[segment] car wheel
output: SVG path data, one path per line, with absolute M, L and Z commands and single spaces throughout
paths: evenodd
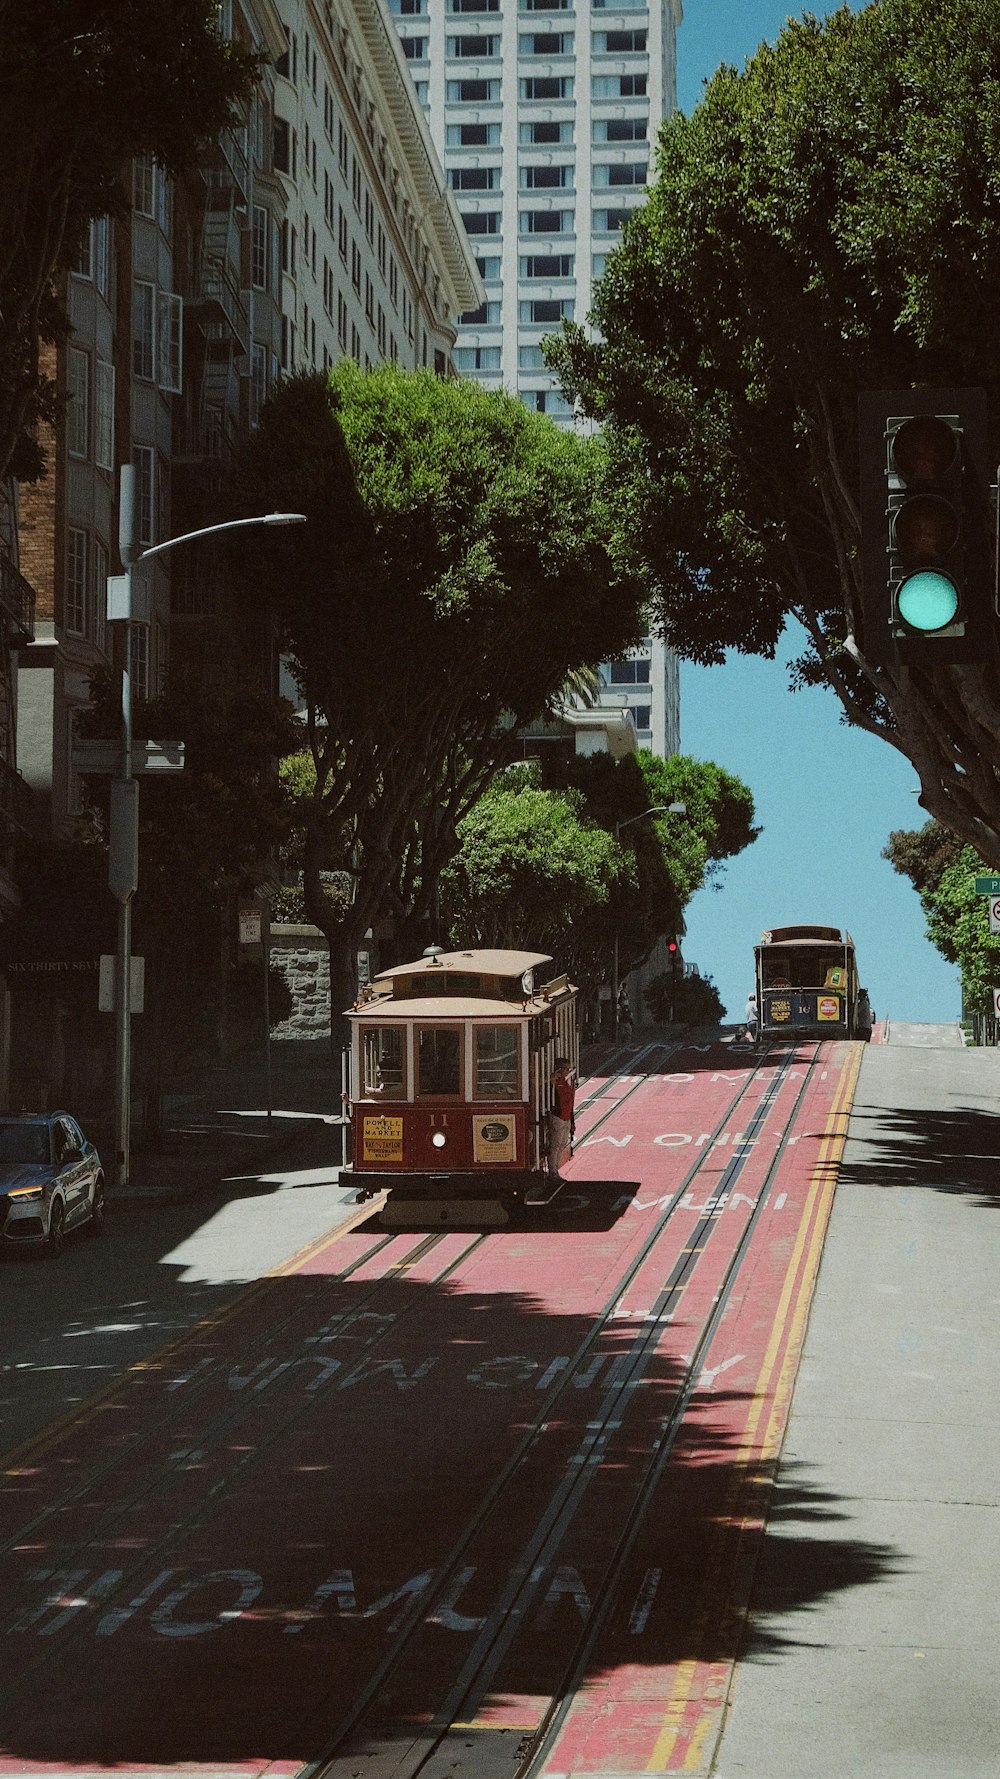
M 105 1188 L 103 1178 L 99 1178 L 95 1184 L 93 1200 L 88 1230 L 92 1237 L 98 1237 L 104 1234 L 106 1211 Z
M 47 1250 L 50 1255 L 57 1255 L 62 1249 L 64 1238 L 64 1210 L 61 1198 L 55 1198 L 51 1206 L 47 1243 Z

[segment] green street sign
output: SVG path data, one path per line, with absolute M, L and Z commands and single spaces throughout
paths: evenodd
M 1000 895 L 1000 876 L 976 876 L 975 881 L 975 894 L 986 896 Z

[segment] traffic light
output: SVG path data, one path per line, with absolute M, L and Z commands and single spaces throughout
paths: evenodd
M 985 659 L 995 647 L 992 602 L 993 570 L 989 519 L 986 397 L 982 389 L 920 389 L 908 391 L 866 392 L 859 399 L 861 497 L 863 654 L 874 665 L 900 664 L 924 668 Z
M 680 955 L 678 943 L 674 937 L 667 940 L 667 950 L 672 974 L 676 976 L 678 972 L 680 961 Z

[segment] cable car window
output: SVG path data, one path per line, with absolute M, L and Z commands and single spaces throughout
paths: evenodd
M 423 1027 L 418 1030 L 418 1068 L 417 1097 L 460 1097 L 462 1092 L 461 1063 L 461 1031 L 455 1028 Z
M 474 1076 L 474 1097 L 478 1099 L 518 1097 L 519 1078 L 518 1057 L 518 1028 L 510 1026 L 475 1027 Z
M 378 1095 L 387 1099 L 405 1099 L 405 1028 L 396 1026 L 366 1028 L 363 1034 L 363 1074 L 365 1095 Z

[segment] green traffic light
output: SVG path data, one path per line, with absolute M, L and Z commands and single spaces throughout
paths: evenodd
M 944 629 L 953 622 L 959 611 L 959 594 L 953 582 L 943 574 L 929 570 L 921 570 L 902 582 L 897 593 L 897 609 L 900 617 L 910 629 L 926 634 L 932 634 Z

